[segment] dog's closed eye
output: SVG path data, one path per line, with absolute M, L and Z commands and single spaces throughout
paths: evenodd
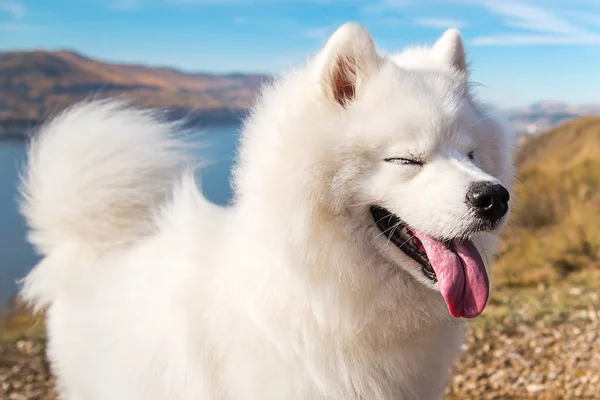
M 389 158 L 385 158 L 384 161 L 387 162 L 396 164 L 407 165 L 419 166 L 423 166 L 425 163 L 424 161 L 416 158 L 391 157 Z

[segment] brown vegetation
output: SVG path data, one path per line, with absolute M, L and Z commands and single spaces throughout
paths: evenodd
M 518 182 L 515 188 L 517 196 L 512 222 L 504 237 L 504 245 L 494 266 L 496 284 L 500 286 L 515 286 L 545 284 L 553 284 L 565 279 L 572 273 L 600 268 L 600 117 L 591 117 L 570 122 L 543 135 L 530 139 L 518 150 L 517 161 L 519 167 Z

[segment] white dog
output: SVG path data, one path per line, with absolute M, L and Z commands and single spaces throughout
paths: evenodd
M 23 190 L 23 211 L 31 226 L 30 239 L 45 256 L 26 279 L 22 295 L 39 308 L 48 306 L 49 355 L 63 400 L 338 399 L 433 399 L 441 397 L 464 334 L 463 317 L 474 317 L 483 311 L 489 292 L 487 265 L 498 231 L 506 218 L 512 170 L 510 154 L 512 139 L 470 93 L 464 50 L 458 31 L 449 30 L 431 47 L 415 48 L 393 57 L 377 51 L 370 34 L 356 24 L 346 24 L 336 31 L 315 58 L 265 89 L 245 125 L 234 181 L 236 200 L 229 209 L 214 206 L 201 197 L 188 168 L 187 145 L 176 137 L 177 126 L 160 121 L 155 114 L 115 102 L 92 102 L 76 106 L 44 126 L 32 144 Z

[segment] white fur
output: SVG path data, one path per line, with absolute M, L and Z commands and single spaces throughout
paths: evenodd
M 219 208 L 204 200 L 184 167 L 189 163 L 169 126 L 152 114 L 112 102 L 82 104 L 43 127 L 31 149 L 23 209 L 32 228 L 31 238 L 46 257 L 26 279 L 23 295 L 38 307 L 48 306 L 49 355 L 64 400 L 339 399 L 439 399 L 463 337 L 463 323 L 451 317 L 440 294 L 422 275 L 418 266 L 379 234 L 368 211 L 371 204 L 385 205 L 420 230 L 447 237 L 461 234 L 471 219 L 463 200 L 468 183 L 481 179 L 511 184 L 510 140 L 468 91 L 463 47 L 457 34 L 442 42 L 441 57 L 438 46 L 394 58 L 379 55 L 368 33 L 356 25 L 346 23 L 312 61 L 266 88 L 245 125 L 235 176 L 236 201 L 230 208 Z M 428 160 L 423 169 L 383 162 L 385 157 L 400 157 L 414 153 Z M 476 237 L 479 249 L 489 259 L 495 232 Z M 340 93 L 344 81 L 352 83 L 354 92 Z M 474 163 L 465 156 L 474 149 Z

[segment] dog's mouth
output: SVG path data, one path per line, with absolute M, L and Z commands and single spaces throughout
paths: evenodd
M 447 240 L 439 240 L 418 230 L 411 227 L 397 216 L 385 208 L 373 205 L 370 210 L 373 219 L 377 227 L 385 237 L 407 256 L 418 263 L 424 276 L 432 282 L 437 284 L 452 316 L 457 318 L 461 317 L 472 318 L 480 314 L 485 307 L 489 294 L 489 281 L 485 265 L 479 252 L 472 241 L 459 239 Z
M 386 209 L 378 206 L 371 206 L 370 210 L 373 218 L 380 231 L 394 244 L 409 257 L 421 265 L 421 269 L 425 277 L 433 282 L 437 282 L 437 275 L 432 267 L 424 247 L 422 243 L 414 233 L 412 229 L 397 216 Z

